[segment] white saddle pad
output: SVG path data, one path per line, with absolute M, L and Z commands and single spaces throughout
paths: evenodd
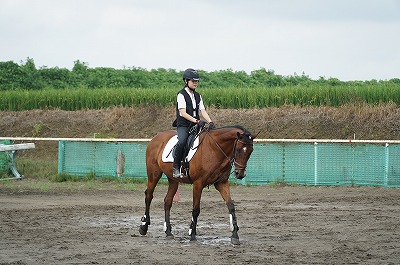
M 165 162 L 173 162 L 173 153 L 172 149 L 176 144 L 178 141 L 177 135 L 175 135 L 168 141 L 164 148 L 162 155 L 162 161 Z M 199 137 L 197 137 L 194 142 L 193 146 L 190 149 L 187 157 L 187 161 L 190 161 L 191 159 L 194 155 L 197 150 L 197 149 L 199 142 Z

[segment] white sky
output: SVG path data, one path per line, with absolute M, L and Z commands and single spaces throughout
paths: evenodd
M 263 68 L 284 76 L 304 73 L 313 79 L 334 77 L 344 81 L 400 78 L 400 0 L 192 0 L 11 0 L 0 0 L 0 61 L 12 61 L 19 63 L 29 57 L 34 59 L 37 68 L 45 66 L 71 69 L 76 60 L 87 62 L 90 67 L 112 67 L 117 69 L 134 66 L 148 69 L 167 68 L 183 70 L 189 67 L 209 71 L 232 69 L 236 71 L 243 70 L 247 72 Z

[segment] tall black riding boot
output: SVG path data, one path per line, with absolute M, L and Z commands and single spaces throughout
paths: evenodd
M 178 145 L 176 145 L 175 148 L 173 156 L 174 157 L 173 168 L 173 177 L 175 178 L 179 178 L 183 177 L 180 171 L 181 166 L 182 154 L 182 148 Z

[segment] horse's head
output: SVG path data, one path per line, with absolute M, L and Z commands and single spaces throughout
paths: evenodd
M 241 133 L 237 132 L 237 139 L 235 143 L 234 154 L 233 156 L 235 169 L 234 171 L 234 175 L 237 179 L 241 179 L 245 177 L 246 175 L 246 169 L 248 160 L 253 150 L 253 141 L 256 137 L 259 134 L 255 134 L 251 135 L 250 133 L 246 132 Z

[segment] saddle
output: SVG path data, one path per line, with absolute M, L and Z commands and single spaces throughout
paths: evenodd
M 188 161 L 187 160 L 187 156 L 194 143 L 194 142 L 198 135 L 200 131 L 200 126 L 198 125 L 194 125 L 196 126 L 192 126 L 189 130 L 189 135 L 183 152 L 184 162 Z M 197 150 L 197 146 L 193 148 Z M 174 146 L 174 150 L 175 152 L 175 148 Z
M 201 130 L 201 128 L 195 128 L 199 126 L 196 125 L 189 129 L 189 136 L 186 144 L 183 151 L 184 162 L 187 166 L 188 168 L 188 164 L 191 159 L 197 150 L 197 148 L 199 144 L 199 138 L 198 136 Z M 169 139 L 168 141 L 164 148 L 162 155 L 162 161 L 165 162 L 173 162 L 173 156 L 177 142 L 178 142 L 177 136 L 176 135 Z

